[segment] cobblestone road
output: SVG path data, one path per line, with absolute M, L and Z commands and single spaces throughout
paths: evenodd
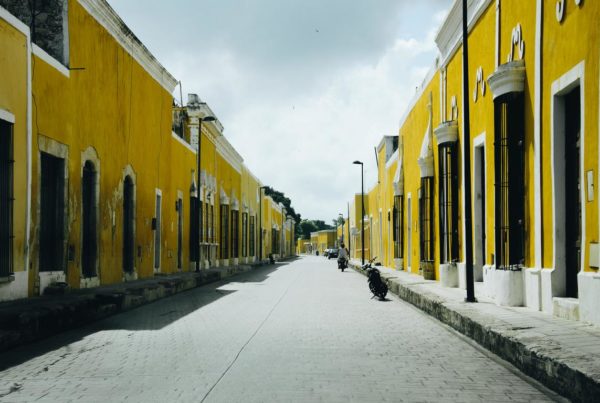
M 365 277 L 350 270 L 342 273 L 337 270 L 334 260 L 328 261 L 321 257 L 304 257 L 292 263 L 262 269 L 234 278 L 232 282 L 202 287 L 105 320 L 93 325 L 0 355 L 0 402 L 64 402 L 100 401 L 105 402 L 280 402 L 293 401 L 354 402 L 445 401 L 526 402 L 551 401 L 558 397 L 524 379 L 521 375 L 414 308 L 390 296 L 388 302 L 370 299 Z

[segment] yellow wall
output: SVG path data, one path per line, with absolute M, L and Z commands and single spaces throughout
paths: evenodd
M 28 29 L 19 23 L 15 24 L 27 32 L 26 34 L 7 21 L 0 17 L 0 48 L 2 52 L 0 59 L 0 69 L 2 78 L 0 82 L 0 110 L 14 115 L 13 136 L 14 173 L 13 186 L 14 195 L 13 210 L 13 269 L 15 273 L 26 271 L 26 247 L 27 188 L 27 154 L 28 120 L 27 111 L 28 105 Z M 6 286 L 0 284 L 0 290 Z

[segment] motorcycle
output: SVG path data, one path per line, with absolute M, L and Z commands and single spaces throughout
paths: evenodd
M 369 288 L 372 293 L 374 297 L 378 297 L 380 300 L 384 300 L 386 296 L 388 291 L 388 287 L 386 283 L 382 280 L 380 272 L 377 268 L 373 267 L 372 265 L 376 258 L 376 257 L 363 264 L 362 269 L 367 272 Z
M 342 257 L 340 257 L 337 259 L 338 265 L 338 269 L 339 269 L 343 272 L 348 266 L 348 262 L 346 258 Z

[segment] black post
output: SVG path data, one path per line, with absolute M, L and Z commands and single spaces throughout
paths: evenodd
M 467 295 L 465 299 L 466 302 L 477 302 L 474 293 L 473 258 L 472 243 L 472 219 L 471 172 L 470 149 L 470 127 L 469 104 L 469 87 L 468 83 L 469 79 L 468 68 L 468 32 L 467 9 L 467 0 L 462 0 L 463 14 L 462 28 L 463 32 L 463 123 L 464 127 L 463 146 L 464 158 L 465 180 L 465 214 L 466 270 L 466 285 Z
M 365 213 L 364 206 L 364 166 L 361 162 L 361 218 L 361 249 L 362 247 L 361 255 L 362 265 L 364 266 L 365 262 L 364 255 L 364 217 Z

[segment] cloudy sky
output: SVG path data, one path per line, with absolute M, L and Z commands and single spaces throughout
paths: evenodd
M 432 64 L 437 53 L 434 37 L 453 0 L 109 0 L 110 4 L 157 58 L 182 84 L 185 102 L 188 93 L 196 93 L 209 104 L 225 128 L 225 135 L 243 157 L 246 164 L 263 182 L 285 193 L 303 218 L 330 220 L 346 210 L 346 204 L 360 189 L 360 167 L 351 164 L 357 158 L 365 163 L 365 190 L 371 189 L 376 180 L 374 148 L 384 135 L 397 135 L 400 120 L 410 100 Z

